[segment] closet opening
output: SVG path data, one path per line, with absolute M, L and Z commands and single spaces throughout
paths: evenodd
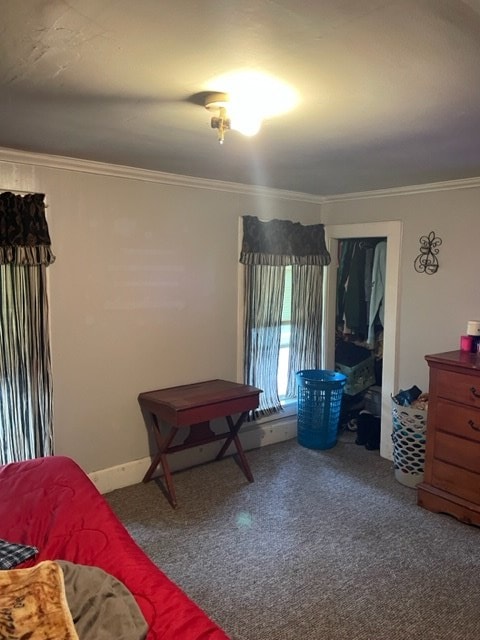
M 324 293 L 323 340 L 323 351 L 322 366 L 326 369 L 333 369 L 335 365 L 336 319 L 336 298 L 338 263 L 338 244 L 341 239 L 387 238 L 386 274 L 384 312 L 384 331 L 381 386 L 382 398 L 380 455 L 391 460 L 393 456 L 391 398 L 398 390 L 398 364 L 399 334 L 398 327 L 400 292 L 401 252 L 403 224 L 399 221 L 373 222 L 341 224 L 326 224 L 325 228 L 328 247 L 333 260 L 326 270 Z
M 345 433 L 351 433 L 355 443 L 373 451 L 380 451 L 381 431 L 383 364 L 385 313 L 384 303 L 386 274 L 387 238 L 382 237 L 338 238 L 338 265 L 336 285 L 335 342 L 334 353 L 335 369 L 348 377 L 344 389 L 339 429 Z

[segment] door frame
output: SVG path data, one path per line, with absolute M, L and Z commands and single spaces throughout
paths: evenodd
M 382 380 L 381 429 L 380 456 L 391 460 L 393 455 L 391 397 L 397 393 L 398 365 L 398 350 L 399 332 L 398 328 L 400 284 L 400 260 L 403 225 L 401 221 L 388 221 L 382 222 L 334 225 L 325 225 L 326 242 L 331 256 L 331 264 L 326 269 L 323 306 L 323 368 L 334 369 L 335 364 L 336 292 L 338 264 L 338 240 L 343 239 L 370 237 L 383 237 L 387 239 L 385 292 L 384 307 L 384 334 Z

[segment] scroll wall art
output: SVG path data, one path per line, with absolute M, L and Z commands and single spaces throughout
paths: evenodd
M 439 267 L 438 257 L 439 247 L 442 243 L 441 237 L 435 236 L 435 232 L 431 231 L 428 235 L 421 236 L 419 240 L 420 244 L 420 253 L 416 258 L 414 262 L 414 268 L 419 273 L 425 273 L 429 275 L 435 274 Z

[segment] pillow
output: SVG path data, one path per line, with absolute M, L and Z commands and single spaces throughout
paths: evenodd
M 36 547 L 5 541 L 7 540 L 0 539 L 0 569 L 9 569 L 21 563 L 34 556 L 38 553 L 38 549 Z

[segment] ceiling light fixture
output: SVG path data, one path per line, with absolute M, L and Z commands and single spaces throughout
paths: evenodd
M 228 95 L 224 93 L 212 93 L 206 97 L 205 104 L 205 108 L 212 113 L 211 122 L 211 127 L 218 130 L 218 140 L 220 144 L 223 144 L 225 131 L 231 129 L 231 121 L 227 114 Z
M 218 142 L 223 145 L 224 139 L 225 131 L 232 129 L 238 131 L 248 137 L 254 136 L 260 129 L 262 120 L 256 110 L 254 105 L 245 100 L 231 100 L 229 95 L 225 93 L 212 93 L 207 96 L 205 102 L 205 106 L 208 111 L 212 113 L 211 122 L 211 127 L 218 130 Z
M 298 93 L 291 87 L 271 76 L 256 71 L 246 70 L 226 74 L 210 81 L 209 85 L 221 86 L 226 88 L 226 93 L 208 93 L 204 103 L 207 110 L 212 114 L 211 121 L 211 127 L 218 130 L 218 141 L 223 145 L 225 132 L 229 130 L 236 130 L 246 136 L 253 136 L 260 130 L 263 120 L 278 116 L 291 110 L 299 103 Z

